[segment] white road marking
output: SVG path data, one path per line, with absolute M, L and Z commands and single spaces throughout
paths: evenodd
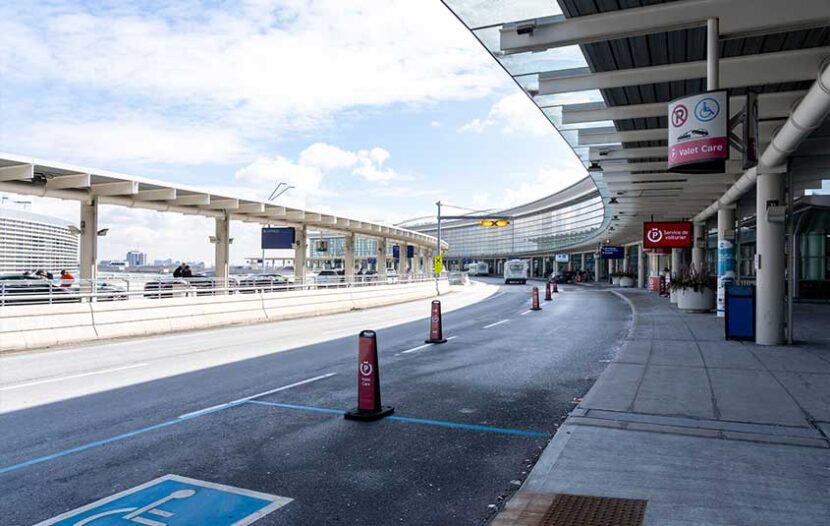
M 414 348 L 403 351 L 395 355 L 397 356 L 399 355 L 411 353 L 431 346 L 436 345 L 432 343 L 427 343 L 422 345 L 421 345 Z M 457 338 L 457 336 L 451 336 L 445 339 L 449 340 L 447 341 Z
M 0 387 L 0 391 L 19 389 L 31 386 L 73 379 L 114 372 L 142 367 L 149 365 L 148 363 L 139 363 L 130 365 L 94 371 L 78 374 L 46 379 L 8 386 Z
M 506 293 L 504 291 L 500 291 L 498 292 L 497 292 L 488 298 L 485 299 L 493 299 L 502 295 Z
M 531 310 L 527 310 L 523 312 L 519 315 L 523 316 L 531 312 Z
M 213 406 L 178 416 L 179 419 L 187 418 L 216 411 L 257 398 L 303 385 L 331 377 L 337 374 L 333 372 L 311 378 L 283 386 L 229 402 Z
M 497 322 L 487 325 L 483 327 L 484 329 L 499 325 L 507 322 L 511 320 L 508 319 L 504 319 Z

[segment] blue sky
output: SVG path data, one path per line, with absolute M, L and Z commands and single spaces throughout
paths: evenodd
M 0 151 L 74 163 L 264 198 L 279 180 L 296 186 L 280 203 L 390 223 L 433 213 L 436 199 L 467 207 L 494 208 L 527 202 L 575 182 L 585 173 L 556 131 L 440 1 L 296 1 L 199 2 L 187 0 L 167 3 L 79 2 L 27 2 L 25 13 L 8 3 L 0 9 Z M 211 247 L 205 240 L 213 225 L 206 219 L 104 207 L 101 221 L 111 232 L 99 248 L 102 259 L 121 258 L 130 247 L 145 250 L 152 258 L 212 259 Z M 258 253 L 256 226 L 234 225 L 233 260 Z M 32 207 L 77 222 L 77 204 L 39 200 Z

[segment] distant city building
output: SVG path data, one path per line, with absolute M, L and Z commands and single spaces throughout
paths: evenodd
M 136 250 L 132 250 L 126 253 L 126 261 L 129 267 L 136 268 L 147 264 L 147 254 Z
M 24 210 L 16 210 L 3 207 L 0 210 L 0 273 L 18 273 L 40 269 L 56 274 L 65 269 L 76 273 L 79 266 L 79 237 L 70 232 L 67 221 L 53 217 L 34 213 Z

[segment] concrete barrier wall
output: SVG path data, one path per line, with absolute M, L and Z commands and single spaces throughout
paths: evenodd
M 436 296 L 437 290 L 435 282 L 419 282 L 358 287 L 211 296 L 139 301 L 123 301 L 52 305 L 6 306 L 0 309 L 0 352 L 38 348 L 111 338 L 142 336 L 247 323 L 253 323 L 322 315 L 399 303 Z M 440 293 L 448 292 L 450 287 L 445 280 L 439 282 Z

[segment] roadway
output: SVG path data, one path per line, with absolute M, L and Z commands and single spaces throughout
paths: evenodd
M 574 402 L 584 394 L 614 354 L 630 325 L 630 311 L 618 297 L 603 291 L 568 285 L 539 311 L 529 311 L 530 284 L 503 286 L 488 278 L 489 283 L 445 296 L 444 331 L 450 342 L 426 347 L 428 303 L 422 301 L 319 318 L 212 330 L 0 357 L 0 487 L 3 525 L 30 525 L 169 473 L 286 497 L 294 501 L 257 521 L 256 525 L 319 524 L 482 524 L 491 517 L 497 504 L 518 487 Z M 396 406 L 395 418 L 373 423 L 346 422 L 340 413 L 356 403 L 356 333 L 362 328 L 378 328 L 383 403 Z

